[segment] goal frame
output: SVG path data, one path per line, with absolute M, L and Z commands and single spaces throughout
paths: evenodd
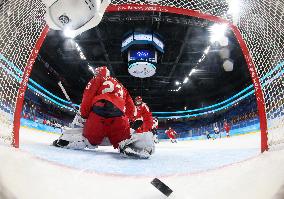
M 217 16 L 212 15 L 199 12 L 194 10 L 174 7 L 166 6 L 155 5 L 139 4 L 128 4 L 114 5 L 110 4 L 105 12 L 126 12 L 130 11 L 145 12 L 162 12 L 183 15 L 195 17 L 208 20 L 217 23 L 226 23 L 232 31 L 237 39 L 241 48 L 254 86 L 260 123 L 261 139 L 260 147 L 262 152 L 268 150 L 267 121 L 265 107 L 264 97 L 259 77 L 248 48 L 237 26 L 227 20 Z M 18 91 L 14 116 L 13 129 L 13 138 L 12 145 L 17 148 L 19 148 L 19 131 L 20 127 L 21 111 L 22 111 L 25 92 L 27 88 L 27 84 L 36 58 L 41 47 L 47 35 L 49 29 L 47 25 L 46 25 L 37 41 L 35 46 L 30 55 L 24 71 L 23 77 Z

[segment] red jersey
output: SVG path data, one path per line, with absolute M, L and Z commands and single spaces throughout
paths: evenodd
M 83 97 L 80 110 L 83 118 L 88 118 L 89 114 L 92 110 L 92 106 L 98 101 L 103 99 L 108 101 L 112 103 L 119 109 L 128 117 L 130 118 L 134 115 L 135 106 L 131 97 L 125 87 L 114 78 L 109 76 L 103 76 L 99 75 L 90 80 L 90 81 L 86 87 L 83 94 Z
M 229 132 L 230 130 L 230 126 L 226 121 L 224 124 L 224 128 L 226 132 Z
M 153 119 L 151 111 L 150 111 L 148 106 L 144 103 L 140 104 L 142 105 L 137 105 L 135 111 L 133 120 L 143 120 L 143 132 L 146 132 L 151 130 L 153 125 Z
M 177 136 L 177 134 L 173 129 L 169 129 L 164 132 L 168 135 L 169 138 L 174 138 L 176 134 Z

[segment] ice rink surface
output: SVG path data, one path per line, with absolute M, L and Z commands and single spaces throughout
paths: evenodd
M 57 148 L 49 145 L 59 136 L 25 128 L 21 128 L 20 139 L 20 149 L 14 149 L 2 143 L 0 145 L 0 198 L 17 198 L 21 199 L 46 198 L 110 198 L 123 199 L 148 198 L 159 199 L 166 198 L 149 183 L 155 177 L 159 178 L 175 191 L 167 198 L 214 198 L 238 198 L 262 199 L 275 198 L 279 199 L 284 197 L 281 193 L 281 187 L 284 183 L 284 150 L 270 151 L 260 155 L 260 137 L 259 133 L 212 140 L 181 141 L 177 143 L 161 142 L 156 145 L 156 153 L 148 160 L 136 160 L 123 157 L 111 147 L 107 146 L 91 151 L 79 151 Z
M 99 147 L 98 149 L 90 151 L 71 150 L 58 148 L 49 145 L 59 136 L 42 133 L 37 133 L 26 128 L 23 134 L 21 149 L 43 159 L 73 168 L 82 170 L 93 171 L 98 173 L 126 175 L 143 176 L 148 176 L 152 177 L 194 173 L 218 168 L 227 165 L 245 160 L 249 158 L 257 156 L 260 152 L 259 146 L 260 140 L 260 135 L 249 135 L 245 136 L 219 139 L 213 140 L 191 141 L 181 141 L 177 143 L 172 143 L 168 141 L 157 144 L 155 153 L 150 160 L 138 160 L 125 158 L 110 146 Z

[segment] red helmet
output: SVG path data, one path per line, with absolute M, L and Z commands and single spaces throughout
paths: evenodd
M 101 75 L 100 76 L 106 77 L 110 76 L 110 72 L 106 66 L 100 66 L 102 67 L 97 67 L 95 70 L 95 76 Z
M 142 97 L 141 96 L 137 96 L 135 99 L 135 104 L 137 105 L 141 105 L 142 103 Z

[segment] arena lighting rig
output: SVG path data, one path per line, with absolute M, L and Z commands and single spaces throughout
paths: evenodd
M 198 67 L 199 65 L 206 57 L 213 45 L 217 45 L 219 49 L 219 54 L 222 60 L 223 60 L 223 64 L 222 64 L 224 71 L 229 72 L 233 71 L 234 67 L 234 60 L 230 58 L 230 51 L 228 47 L 229 45 L 229 40 L 226 34 L 228 28 L 228 24 L 220 24 L 216 23 L 209 27 L 210 36 L 210 40 L 211 44 L 210 45 L 206 47 L 202 56 L 191 70 L 188 75 L 184 78 L 183 82 L 176 81 L 174 85 L 179 86 L 175 89 L 172 89 L 168 91 L 174 92 L 178 92 L 182 88 L 184 84 L 188 83 L 189 79 L 190 75 L 191 76 L 199 70 Z
M 157 63 L 160 59 L 160 55 L 164 53 L 164 44 L 161 38 L 158 34 L 152 33 L 146 33 L 133 32 L 126 34 L 122 42 L 121 51 L 123 55 L 124 59 L 126 59 L 128 63 L 128 71 L 132 76 L 140 78 L 145 78 L 153 76 L 156 72 Z

